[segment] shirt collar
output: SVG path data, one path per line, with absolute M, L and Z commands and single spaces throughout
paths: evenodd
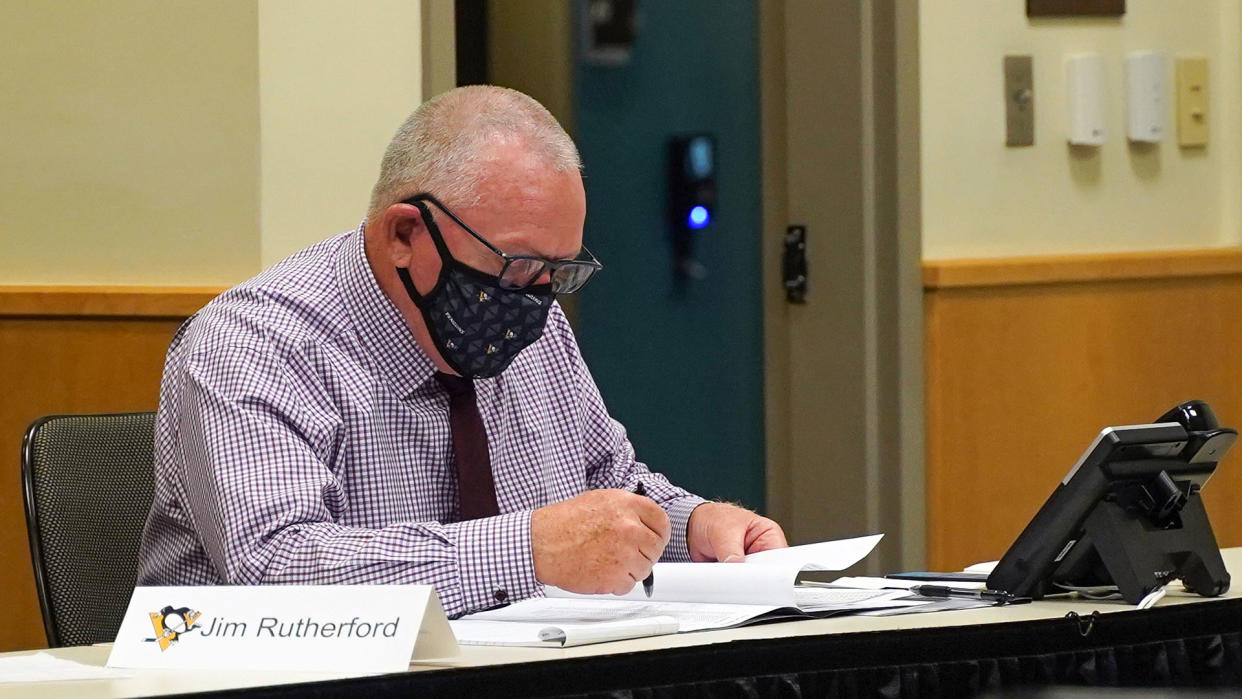
M 365 219 L 337 251 L 337 279 L 345 305 L 354 322 L 360 340 L 376 361 L 381 372 L 389 378 L 402 397 L 407 397 L 430 380 L 436 370 L 434 363 L 414 338 L 402 315 L 378 284 L 365 253 Z

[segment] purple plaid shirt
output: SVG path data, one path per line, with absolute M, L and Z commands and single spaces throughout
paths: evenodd
M 596 488 L 634 489 L 638 482 L 669 514 L 673 532 L 665 560 L 689 560 L 685 536 L 688 515 L 702 501 L 637 462 L 623 427 L 609 416 L 560 307 L 553 305 L 544 334 L 496 378 L 476 380 L 477 401 L 487 431 L 500 515 L 460 523 L 447 396 L 432 377 L 435 369 L 377 283 L 365 258 L 362 227 L 305 249 L 213 300 L 178 331 L 167 355 L 157 419 L 155 450 L 155 497 L 141 543 L 139 583 L 147 585 L 298 583 L 417 583 L 434 585 L 446 611 L 453 616 L 540 593 L 534 574 L 529 527 L 532 510 Z

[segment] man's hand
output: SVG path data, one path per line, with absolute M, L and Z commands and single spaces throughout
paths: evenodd
M 624 594 L 630 591 L 635 583 L 645 578 L 669 541 L 671 526 L 666 512 L 651 499 L 622 490 L 592 490 L 568 500 L 538 509 L 532 513 L 531 530 L 535 575 L 539 582 L 575 592 Z
M 724 562 L 741 561 L 746 554 L 788 546 L 784 533 L 778 523 L 750 511 L 730 504 L 708 502 L 695 508 L 690 517 L 687 529 L 687 542 L 692 560 L 698 562 Z

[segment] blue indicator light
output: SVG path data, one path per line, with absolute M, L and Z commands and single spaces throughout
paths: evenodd
M 687 221 L 688 225 L 691 229 L 701 229 L 707 226 L 710 220 L 710 214 L 707 208 L 701 205 L 696 205 L 690 210 Z

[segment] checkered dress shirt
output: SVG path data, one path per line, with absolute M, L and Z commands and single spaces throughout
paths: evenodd
M 670 515 L 673 533 L 665 560 L 689 560 L 684 531 L 692 509 L 702 501 L 638 462 L 621 424 L 610 418 L 559 305 L 552 308 L 544 334 L 496 378 L 476 381 L 479 408 L 487 431 L 500 515 L 460 523 L 447 396 L 433 378 L 434 365 L 415 341 L 396 308 L 380 289 L 365 258 L 362 227 L 305 249 L 213 300 L 178 331 L 168 352 L 161 389 L 155 445 L 155 496 L 142 539 L 139 582 L 144 585 L 409 583 L 434 584 L 445 609 L 452 616 L 539 594 L 534 575 L 529 527 L 532 510 L 596 488 L 634 489 L 638 482 Z

